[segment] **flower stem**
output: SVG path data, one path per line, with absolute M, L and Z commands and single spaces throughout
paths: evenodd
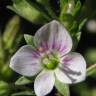
M 93 64 L 93 65 L 87 68 L 87 76 L 89 76 L 93 75 L 96 71 L 96 64 Z

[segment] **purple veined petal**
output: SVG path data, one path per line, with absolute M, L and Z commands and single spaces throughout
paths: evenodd
M 54 20 L 53 21 L 45 25 L 38 30 L 35 35 L 34 40 L 35 45 L 39 48 L 40 47 L 44 48 L 46 50 L 50 50 L 54 49 L 60 52 L 62 56 L 63 55 L 64 55 L 70 51 L 72 47 L 72 40 L 69 34 L 62 24 L 61 25 L 58 21 Z
M 70 78 L 67 78 L 69 77 L 65 74 L 67 73 L 64 73 L 61 69 L 57 68 L 55 71 L 56 77 L 60 82 L 67 84 L 71 84 L 71 82 Z
M 72 52 L 68 54 L 63 57 L 62 58 L 62 62 L 63 60 L 62 64 L 63 63 L 60 68 L 60 70 L 61 70 L 65 73 L 63 74 L 67 74 L 66 75 L 72 82 L 73 83 L 77 83 L 82 81 L 85 80 L 86 76 L 86 63 L 82 55 L 81 55 L 78 53 Z
M 42 68 L 41 67 L 39 63 L 39 60 L 38 60 L 40 56 L 40 54 L 39 53 L 32 49 L 30 45 L 26 45 L 22 47 L 15 53 L 15 54 L 11 59 L 10 64 L 10 68 L 14 70 L 16 72 L 22 75 L 27 76 L 33 76 L 40 72 Z
M 54 86 L 55 81 L 55 77 L 53 72 L 43 70 L 36 78 L 34 83 L 34 87 L 36 95 L 39 96 L 44 96 L 51 92 Z

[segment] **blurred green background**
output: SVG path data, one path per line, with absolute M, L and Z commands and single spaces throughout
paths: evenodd
M 12 1 L 10 0 L 0 0 L 0 96 L 12 96 L 9 94 L 22 91 L 23 89 L 18 88 L 14 89 L 14 83 L 16 80 L 20 75 L 14 72 L 9 68 L 9 64 L 11 56 L 15 53 L 18 48 L 23 45 L 26 44 L 24 39 L 23 34 L 29 34 L 34 35 L 37 29 L 41 27 L 42 25 L 41 23 L 37 24 L 38 22 L 38 20 L 36 21 L 37 23 L 34 24 L 36 18 L 33 23 L 28 21 L 28 20 L 23 18 L 14 12 L 10 10 L 5 6 L 10 5 L 12 5 Z M 80 41 L 76 50 L 80 53 L 85 57 L 87 63 L 87 67 L 92 65 L 96 63 L 96 0 L 81 0 L 82 7 L 81 10 L 77 16 L 77 18 L 78 22 L 83 19 L 87 17 L 87 22 L 86 22 L 81 30 L 82 33 Z M 78 84 L 72 85 L 70 87 L 71 96 L 96 96 L 96 73 L 95 71 L 92 75 L 87 77 L 86 81 L 83 82 Z M 55 12 L 57 16 L 60 12 L 60 8 L 59 5 L 58 0 L 50 0 L 50 2 L 54 12 Z M 55 96 L 54 94 L 56 90 L 54 87 L 54 90 L 47 96 Z M 40 21 L 41 20 L 42 21 L 41 17 L 38 17 Z M 34 86 L 29 86 L 29 85 L 27 86 L 32 87 Z M 17 96 L 15 95 L 11 95 L 13 96 Z M 34 1 L 36 0 L 32 0 Z

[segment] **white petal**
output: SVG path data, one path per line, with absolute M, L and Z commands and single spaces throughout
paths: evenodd
M 58 68 L 58 69 L 55 70 L 56 78 L 61 82 L 66 84 L 70 84 L 71 82 L 71 81 L 63 71 Z
M 26 76 L 33 76 L 37 74 L 39 71 L 40 73 L 41 67 L 38 61 L 39 55 L 39 53 L 32 49 L 30 45 L 26 45 L 22 47 L 21 47 L 11 59 L 10 63 L 10 67 L 15 71 L 20 74 Z
M 37 47 L 42 47 L 46 50 L 53 49 L 57 50 L 63 54 L 63 55 L 67 53 L 71 50 L 72 46 L 72 41 L 70 35 L 69 36 L 68 32 L 64 27 L 64 26 L 57 21 L 55 20 L 53 20 L 53 21 L 45 25 L 38 30 L 35 35 L 34 40 L 35 43 Z
M 73 52 L 71 53 L 70 53 L 63 57 L 63 61 L 62 68 L 64 69 L 64 71 L 65 69 L 68 74 L 67 75 L 69 74 L 69 79 L 71 77 L 72 84 L 73 83 L 75 83 L 80 82 L 84 80 L 85 80 L 86 76 L 86 63 L 83 57 L 83 56 L 78 53 Z
M 47 71 L 49 72 L 45 71 L 42 71 L 36 78 L 34 84 L 34 86 L 35 92 L 37 96 L 44 96 L 51 92 L 52 88 L 53 89 L 55 81 L 55 77 L 53 72 Z

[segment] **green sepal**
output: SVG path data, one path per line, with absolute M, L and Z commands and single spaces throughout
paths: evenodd
M 15 85 L 23 85 L 28 84 L 33 82 L 34 81 L 30 79 L 27 77 L 23 76 L 19 78 L 15 83 Z
M 30 45 L 34 45 L 33 39 L 35 38 L 31 35 L 25 34 L 24 33 L 24 38 L 27 44 Z
M 67 84 L 62 83 L 58 80 L 56 78 L 55 85 L 55 86 L 58 91 L 59 92 L 63 95 L 66 96 L 70 96 L 69 87 Z

